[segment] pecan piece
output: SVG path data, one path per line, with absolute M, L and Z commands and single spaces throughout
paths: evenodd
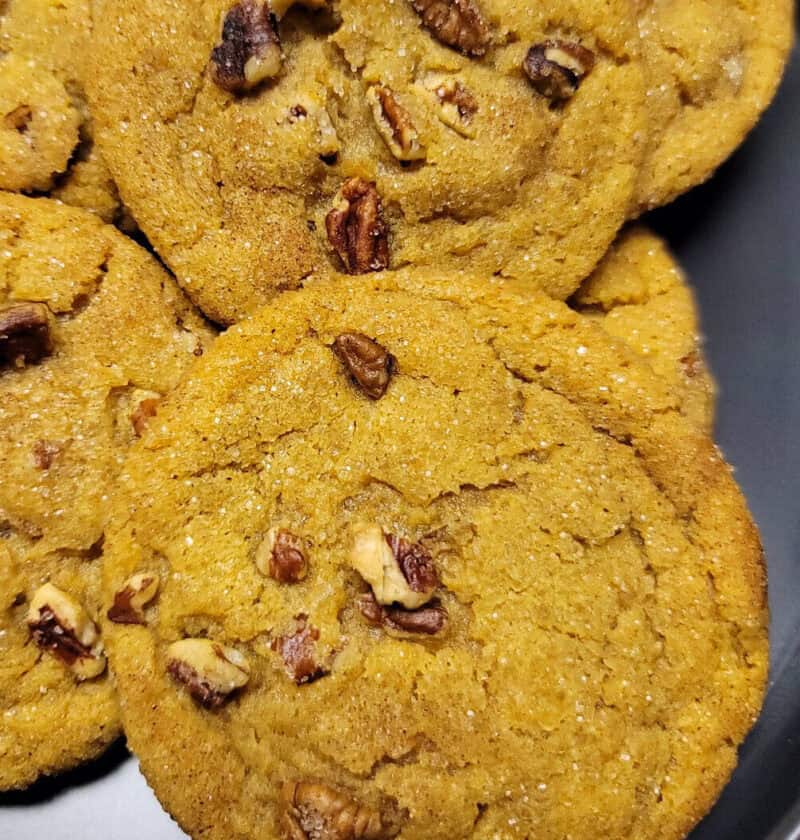
M 420 543 L 413 543 L 391 534 L 387 535 L 379 525 L 362 525 L 355 526 L 353 543 L 350 554 L 350 564 L 370 585 L 376 601 L 384 605 L 399 604 L 408 609 L 412 610 L 428 602 L 439 584 L 438 576 L 430 554 Z
M 22 367 L 26 364 L 34 363 L 51 354 L 53 350 L 52 327 L 52 314 L 46 304 L 35 302 L 18 302 L 0 309 L 0 367 L 7 366 Z
M 155 598 L 159 587 L 159 576 L 151 573 L 138 573 L 129 578 L 115 595 L 113 604 L 107 612 L 107 616 L 110 621 L 121 624 L 145 624 L 143 608 Z
M 351 274 L 360 274 L 387 269 L 389 264 L 388 229 L 383 217 L 382 203 L 375 184 L 358 177 L 346 180 L 335 200 L 334 207 L 326 217 L 326 227 L 329 241 L 339 256 L 347 272 Z
M 371 624 L 375 626 L 382 626 L 394 631 L 415 634 L 435 635 L 443 631 L 448 623 L 448 612 L 438 601 L 433 601 L 417 609 L 410 610 L 398 605 L 392 605 L 386 606 L 379 604 L 372 592 L 367 592 L 357 598 L 356 604 L 363 617 Z
M 50 652 L 71 669 L 79 681 L 91 679 L 102 673 L 107 667 L 98 629 L 81 604 L 51 583 L 46 583 L 34 593 L 26 619 L 34 642 L 41 648 Z
M 242 0 L 228 11 L 223 21 L 221 41 L 213 50 L 211 56 L 211 71 L 213 80 L 221 88 L 234 94 L 250 90 L 266 79 L 276 77 L 282 67 L 282 52 L 277 30 L 277 21 L 271 11 L 269 3 L 256 0 Z
M 480 57 L 484 55 L 491 42 L 491 32 L 488 24 L 475 0 L 412 0 L 412 5 L 421 18 L 423 25 L 431 31 L 441 43 L 456 49 L 467 55 Z
M 407 162 L 424 159 L 427 152 L 420 141 L 419 135 L 406 108 L 401 104 L 391 89 L 380 85 L 373 85 L 367 91 L 366 95 L 378 130 L 392 154 L 400 161 Z
M 478 110 L 478 101 L 474 96 L 459 80 L 439 74 L 431 74 L 424 81 L 424 86 L 429 92 L 433 93 L 439 106 L 437 115 L 441 122 L 466 137 L 474 137 L 475 133 L 471 125 L 474 117 Z
M 255 558 L 256 565 L 260 572 L 271 577 L 280 583 L 295 583 L 305 579 L 307 572 L 307 563 L 304 551 L 304 543 L 302 539 L 285 528 L 272 527 L 256 551 Z
M 523 63 L 523 67 L 534 88 L 541 94 L 554 102 L 562 102 L 568 100 L 577 90 L 582 80 L 593 68 L 595 61 L 594 53 L 577 43 L 557 40 L 550 40 L 534 46 L 530 48 Z
M 307 782 L 291 782 L 283 785 L 282 792 L 285 808 L 282 818 L 282 826 L 288 840 L 388 840 L 399 832 L 384 824 L 380 813 L 355 801 L 342 792 L 323 784 Z
M 392 376 L 396 370 L 397 366 L 395 357 L 376 341 L 360 333 L 342 333 L 335 339 L 332 349 L 345 367 L 353 383 L 371 399 L 378 400 L 385 394 Z
M 319 630 L 308 623 L 306 615 L 301 614 L 296 617 L 297 627 L 295 632 L 289 635 L 279 637 L 272 642 L 271 646 L 273 650 L 281 654 L 288 675 L 299 685 L 312 682 L 324 676 L 328 673 L 327 669 L 315 661 L 315 647 L 320 635 Z
M 245 656 L 235 649 L 206 638 L 187 638 L 170 644 L 167 653 L 167 671 L 176 680 L 185 685 L 190 695 L 205 708 L 213 710 L 218 708 L 237 690 L 246 685 L 249 679 L 250 667 Z

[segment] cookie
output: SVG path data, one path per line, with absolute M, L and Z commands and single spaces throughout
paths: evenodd
M 313 273 L 335 270 L 361 273 L 407 265 L 454 265 L 478 274 L 520 277 L 562 299 L 572 293 L 606 251 L 622 221 L 633 193 L 646 128 L 643 75 L 633 17 L 626 2 L 611 0 L 600 7 L 560 0 L 532 5 L 520 0 L 399 0 L 274 3 L 275 17 L 261 0 L 190 2 L 96 0 L 93 4 L 94 43 L 86 79 L 102 152 L 138 222 L 194 301 L 215 321 L 231 323 Z
M 444 840 L 467 837 L 679 838 L 708 810 L 736 763 L 736 749 L 760 708 L 768 660 L 763 562 L 758 537 L 729 469 L 705 434 L 680 411 L 673 387 L 595 323 L 541 293 L 460 277 L 439 279 L 427 271 L 324 281 L 287 293 L 222 336 L 179 388 L 126 462 L 104 553 L 105 607 L 118 616 L 103 627 L 118 685 L 126 735 L 160 801 L 192 836 Z
M 158 401 L 210 341 L 211 333 L 162 269 L 148 254 L 92 215 L 48 200 L 1 194 L 0 205 L 0 495 L 0 789 L 18 788 L 99 754 L 120 732 L 118 711 L 97 626 L 100 616 L 99 559 L 110 499 L 125 453 L 157 408 Z
M 663 240 L 641 227 L 628 230 L 621 236 L 595 271 L 572 298 L 572 305 L 586 317 L 596 319 L 610 335 L 623 339 L 681 394 L 684 413 L 710 434 L 713 428 L 716 387 L 703 352 L 697 304 L 685 277 Z
M 743 141 L 774 96 L 792 44 L 794 4 L 789 0 L 637 0 L 642 45 L 648 77 L 649 143 L 636 192 L 638 213 L 666 203 L 707 179 Z
M 0 189 L 31 193 L 47 192 L 67 203 L 93 211 L 105 221 L 111 222 L 123 217 L 118 192 L 105 162 L 94 147 L 92 125 L 81 82 L 82 65 L 89 47 L 90 14 L 88 0 L 26 0 L 5 4 L 0 14 Z

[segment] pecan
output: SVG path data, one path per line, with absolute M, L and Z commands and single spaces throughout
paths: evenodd
M 475 0 L 412 0 L 412 5 L 421 18 L 423 25 L 431 31 L 441 43 L 459 50 L 466 55 L 475 56 L 483 56 L 491 42 L 490 28 Z
M 345 367 L 353 383 L 371 399 L 378 400 L 385 394 L 391 378 L 397 367 L 395 357 L 376 341 L 360 333 L 342 333 L 335 339 L 332 349 Z
M 34 462 L 38 469 L 43 470 L 49 470 L 53 463 L 56 457 L 61 451 L 61 445 L 51 441 L 40 439 L 33 445 L 32 450 Z
M 436 635 L 445 629 L 448 623 L 448 612 L 438 601 L 434 601 L 420 608 L 411 610 L 397 605 L 384 606 L 378 603 L 372 591 L 359 595 L 356 602 L 358 609 L 366 620 L 372 625 L 385 627 L 398 632 L 417 634 Z
M 358 177 L 346 180 L 335 200 L 335 206 L 326 217 L 326 227 L 329 240 L 339 256 L 347 272 L 351 274 L 360 274 L 387 269 L 389 264 L 388 229 L 383 218 L 382 203 L 375 184 Z
M 474 137 L 474 132 L 471 126 L 472 121 L 478 110 L 478 102 L 474 96 L 459 80 L 439 74 L 431 74 L 424 80 L 424 85 L 427 90 L 433 93 L 439 106 L 438 117 L 444 124 L 466 137 Z
M 385 86 L 373 85 L 367 90 L 367 98 L 378 130 L 394 157 L 401 161 L 407 162 L 424 159 L 426 152 L 408 111 L 400 103 L 391 89 Z
M 257 567 L 263 574 L 268 575 L 280 583 L 296 583 L 306 578 L 307 566 L 303 540 L 285 528 L 274 527 L 270 529 L 265 538 L 256 550 L 255 561 Z
M 107 613 L 108 619 L 114 623 L 125 624 L 145 624 L 143 608 L 153 600 L 158 592 L 159 582 L 159 577 L 151 573 L 139 573 L 128 579 L 120 590 L 116 592 L 113 604 Z
M 269 3 L 258 0 L 242 0 L 228 11 L 223 21 L 221 41 L 213 50 L 211 56 L 211 71 L 214 82 L 222 89 L 235 93 L 251 90 L 266 79 L 275 77 L 280 71 L 282 63 L 282 52 L 277 30 L 277 21 L 270 9 Z
M 530 48 L 523 63 L 523 67 L 534 88 L 542 95 L 555 102 L 561 102 L 569 99 L 577 90 L 581 82 L 594 66 L 595 58 L 593 53 L 578 43 L 552 40 L 534 46 Z
M 246 685 L 249 679 L 250 667 L 245 656 L 235 649 L 206 638 L 189 638 L 172 643 L 167 650 L 167 670 L 174 679 L 185 685 L 190 695 L 206 709 L 217 709 L 237 690 Z
M 288 840 L 388 840 L 396 835 L 399 831 L 384 824 L 381 814 L 371 808 L 360 804 L 340 791 L 323 784 L 307 782 L 293 782 L 284 784 L 282 791 L 285 808 L 282 818 L 282 826 Z
M 387 535 L 379 525 L 362 525 L 354 527 L 354 539 L 350 554 L 350 563 L 370 585 L 378 603 L 386 605 L 397 603 L 408 609 L 416 609 L 430 600 L 439 582 L 431 556 L 420 543 L 412 543 L 394 535 Z
M 22 367 L 26 364 L 35 363 L 53 352 L 52 326 L 52 314 L 46 304 L 35 302 L 18 302 L 0 309 L 0 367 L 7 366 Z
M 33 640 L 39 647 L 52 653 L 72 670 L 78 680 L 92 679 L 102 673 L 107 666 L 97 627 L 81 605 L 66 593 L 52 584 L 48 583 L 38 589 L 32 598 L 27 616 L 27 621 Z
M 160 395 L 142 398 L 138 403 L 130 416 L 131 421 L 134 431 L 137 436 L 142 436 L 151 418 L 155 416 L 159 404 L 161 399 Z
M 320 635 L 319 630 L 307 623 L 307 615 L 301 614 L 296 617 L 297 627 L 295 632 L 289 635 L 279 637 L 273 641 L 271 646 L 273 650 L 280 653 L 283 659 L 287 674 L 299 685 L 312 682 L 324 676 L 328 673 L 327 669 L 317 663 L 315 657 L 315 647 Z

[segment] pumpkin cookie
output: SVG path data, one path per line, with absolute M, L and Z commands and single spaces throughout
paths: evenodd
M 775 94 L 792 44 L 794 4 L 789 0 L 635 0 L 639 8 L 639 25 L 648 80 L 649 145 L 637 186 L 637 213 L 663 204 L 710 177 L 716 168 L 741 144 Z
M 631 350 L 588 319 L 539 292 L 438 277 L 427 271 L 324 281 L 287 293 L 222 336 L 171 398 L 126 462 L 104 551 L 105 635 L 115 671 L 126 734 L 160 800 L 192 836 L 440 840 L 468 837 L 681 838 L 711 805 L 736 763 L 736 749 L 760 709 L 768 660 L 763 562 L 758 537 L 729 469 L 705 434 L 679 412 L 675 391 Z
M 159 399 L 210 341 L 211 333 L 164 272 L 149 255 L 90 214 L 51 201 L 2 194 L 0 202 L 0 492 L 0 789 L 24 787 L 40 775 L 57 772 L 98 754 L 120 733 L 118 713 L 97 623 L 100 617 L 99 558 L 111 493 L 125 453 L 155 411 Z
M 82 65 L 88 51 L 90 23 L 89 0 L 15 0 L 0 9 L 0 189 L 24 192 L 47 192 L 67 203 L 90 210 L 109 222 L 125 218 L 117 190 L 109 171 L 93 144 L 91 121 L 81 83 Z
M 194 301 L 213 319 L 229 324 L 315 272 L 338 270 L 361 273 L 416 264 L 467 267 L 471 273 L 520 277 L 562 299 L 572 293 L 610 245 L 632 199 L 646 125 L 643 76 L 629 3 L 613 0 L 600 6 L 563 0 L 532 4 L 518 0 L 410 0 L 274 2 L 271 7 L 260 0 L 192 2 L 97 0 L 93 4 L 94 41 L 87 82 L 101 146 L 126 203 Z

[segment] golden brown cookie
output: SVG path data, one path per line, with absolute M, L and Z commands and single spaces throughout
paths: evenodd
M 154 414 L 160 399 L 210 342 L 211 333 L 166 274 L 148 254 L 90 214 L 44 199 L 30 199 L 5 193 L 0 198 L 0 540 L 0 789 L 24 787 L 42 774 L 55 773 L 99 754 L 120 732 L 118 713 L 97 624 L 100 618 L 99 559 L 110 500 L 126 452 Z
M 104 559 L 105 607 L 124 611 L 145 580 L 159 579 L 159 591 L 143 596 L 131 623 L 107 622 L 104 629 L 117 679 L 128 740 L 162 803 L 192 836 L 441 840 L 466 837 L 679 838 L 708 810 L 735 765 L 737 748 L 760 708 L 768 661 L 763 563 L 757 533 L 728 468 L 707 436 L 681 412 L 675 389 L 596 323 L 539 293 L 425 271 L 321 282 L 284 295 L 222 336 L 171 399 L 126 463 Z
M 647 99 L 650 125 L 648 147 L 636 192 L 637 213 L 663 204 L 710 177 L 716 168 L 741 144 L 775 94 L 793 41 L 794 2 L 785 0 L 636 0 L 648 85 Z
M 353 274 L 412 265 L 453 265 L 476 274 L 518 277 L 561 298 L 572 293 L 610 245 L 631 201 L 646 128 L 643 78 L 633 17 L 625 0 L 596 5 L 557 0 L 532 5 L 521 0 L 449 0 L 445 4 L 406 0 L 276 3 L 274 16 L 261 0 L 212 0 L 199 5 L 188 0 L 94 0 L 94 42 L 87 79 L 99 140 L 126 203 L 194 301 L 214 320 L 232 323 L 283 289 L 296 287 L 312 273 L 345 269 Z

